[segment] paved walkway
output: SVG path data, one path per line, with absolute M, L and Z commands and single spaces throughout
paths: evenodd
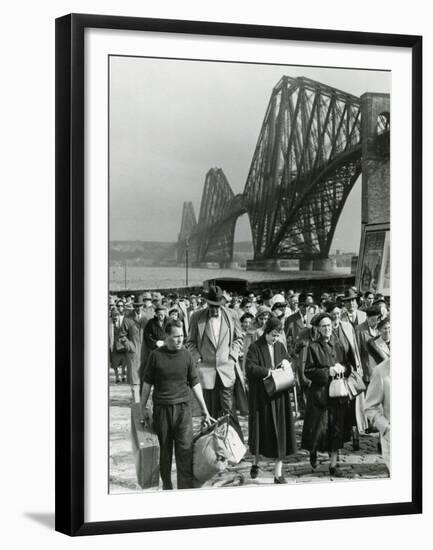
M 376 434 L 360 436 L 360 450 L 354 453 L 349 442 L 340 453 L 340 468 L 345 474 L 344 478 L 332 479 L 329 475 L 329 459 L 327 454 L 318 454 L 318 466 L 314 472 L 309 463 L 309 455 L 307 451 L 301 450 L 295 455 L 287 458 L 284 462 L 283 472 L 289 483 L 334 482 L 346 482 L 352 479 L 356 480 L 388 477 L 386 466 L 377 451 L 378 438 Z M 130 387 L 125 384 L 110 384 L 110 493 L 142 492 L 136 481 L 135 467 L 131 449 L 130 432 Z M 251 455 L 247 453 L 244 460 L 234 467 L 226 470 L 222 474 L 211 479 L 205 486 L 212 487 L 273 484 L 273 462 L 264 460 L 259 461 L 259 476 L 254 480 L 250 478 L 249 473 L 251 466 Z M 297 421 L 297 438 L 299 447 L 302 429 L 302 421 Z M 244 434 L 247 435 L 247 418 L 241 416 L 240 421 Z M 176 488 L 175 462 L 173 459 L 173 484 Z M 198 430 L 198 420 L 194 426 Z

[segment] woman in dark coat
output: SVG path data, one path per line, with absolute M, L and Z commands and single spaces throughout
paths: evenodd
M 317 464 L 317 451 L 330 453 L 330 474 L 335 477 L 342 477 L 342 472 L 336 469 L 339 449 L 343 448 L 345 442 L 350 441 L 351 435 L 350 425 L 345 420 L 348 411 L 349 397 L 329 397 L 329 386 L 333 376 L 339 372 L 343 372 L 345 377 L 349 376 L 355 360 L 350 349 L 346 350 L 333 333 L 331 316 L 326 313 L 321 313 L 315 321 L 320 336 L 317 341 L 310 342 L 305 367 L 305 376 L 310 379 L 312 383 L 308 392 L 301 447 L 310 451 L 310 463 L 314 470 Z
M 346 356 L 351 350 L 351 356 L 355 358 L 352 367 L 357 366 L 360 374 L 363 375 L 361 360 L 356 333 L 351 322 L 341 320 L 341 307 L 336 303 L 330 302 L 327 306 L 327 313 L 331 316 L 332 322 L 333 335 L 336 337 L 344 349 Z M 354 451 L 359 451 L 360 447 L 359 440 L 360 432 L 363 432 L 368 426 L 367 419 L 364 412 L 364 396 L 359 396 L 349 401 L 346 413 L 346 424 L 349 424 L 352 436 L 352 446 Z
M 283 327 L 281 321 L 272 316 L 266 323 L 263 335 L 250 345 L 245 362 L 245 368 L 249 386 L 249 448 L 256 458 L 250 472 L 252 478 L 256 478 L 258 474 L 258 454 L 268 458 L 275 459 L 274 482 L 278 484 L 288 483 L 282 474 L 282 461 L 286 456 L 296 453 L 297 449 L 296 444 L 294 419 L 290 400 L 289 391 L 283 391 L 271 399 L 266 392 L 263 381 L 269 374 L 270 370 L 280 366 L 284 360 L 288 362 L 288 354 L 283 344 L 278 340 Z

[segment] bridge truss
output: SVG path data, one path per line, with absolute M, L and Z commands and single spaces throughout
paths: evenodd
M 347 197 L 361 171 L 361 107 L 359 98 L 306 78 L 292 78 L 284 76 L 273 90 L 253 158 L 244 193 L 248 212 L 250 216 L 256 258 L 300 258 L 327 257 L 339 215 Z
M 247 211 L 251 226 L 255 259 L 299 258 L 308 259 L 327 258 L 339 217 L 349 194 L 361 172 L 361 105 L 360 98 L 304 77 L 292 78 L 284 75 L 273 89 L 263 122 L 243 193 L 235 196 L 221 168 L 212 169 L 207 173 L 202 197 L 198 224 L 189 224 L 192 260 L 196 262 L 232 261 L 236 219 Z M 380 139 L 389 141 L 389 119 L 383 121 Z

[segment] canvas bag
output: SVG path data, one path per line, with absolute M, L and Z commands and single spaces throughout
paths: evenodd
M 242 459 L 246 452 L 246 448 L 237 432 L 230 423 L 230 415 L 227 415 L 217 420 L 212 426 L 197 436 L 194 441 L 193 452 L 193 474 L 195 478 L 202 483 L 206 482 L 219 472 L 225 470 L 227 466 L 239 463 Z
M 226 454 L 227 461 L 229 465 L 235 465 L 240 462 L 246 453 L 246 448 L 234 427 L 227 421 L 217 428 L 218 436 L 222 439 Z

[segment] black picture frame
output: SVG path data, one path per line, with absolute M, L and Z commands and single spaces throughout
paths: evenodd
M 56 119 L 55 123 L 56 139 L 56 399 L 56 530 L 71 536 L 272 523 L 422 513 L 422 507 L 422 259 L 422 36 L 416 36 L 235 24 L 81 14 L 70 14 L 56 20 Z M 85 329 L 84 308 L 85 283 L 84 279 L 85 207 L 84 178 L 84 32 L 86 28 L 114 29 L 269 39 L 410 48 L 412 52 L 412 302 L 417 305 L 417 315 L 413 318 L 412 334 L 412 499 L 407 502 L 367 505 L 235 513 L 85 523 L 84 480 L 85 467 L 84 458 L 84 333 Z

